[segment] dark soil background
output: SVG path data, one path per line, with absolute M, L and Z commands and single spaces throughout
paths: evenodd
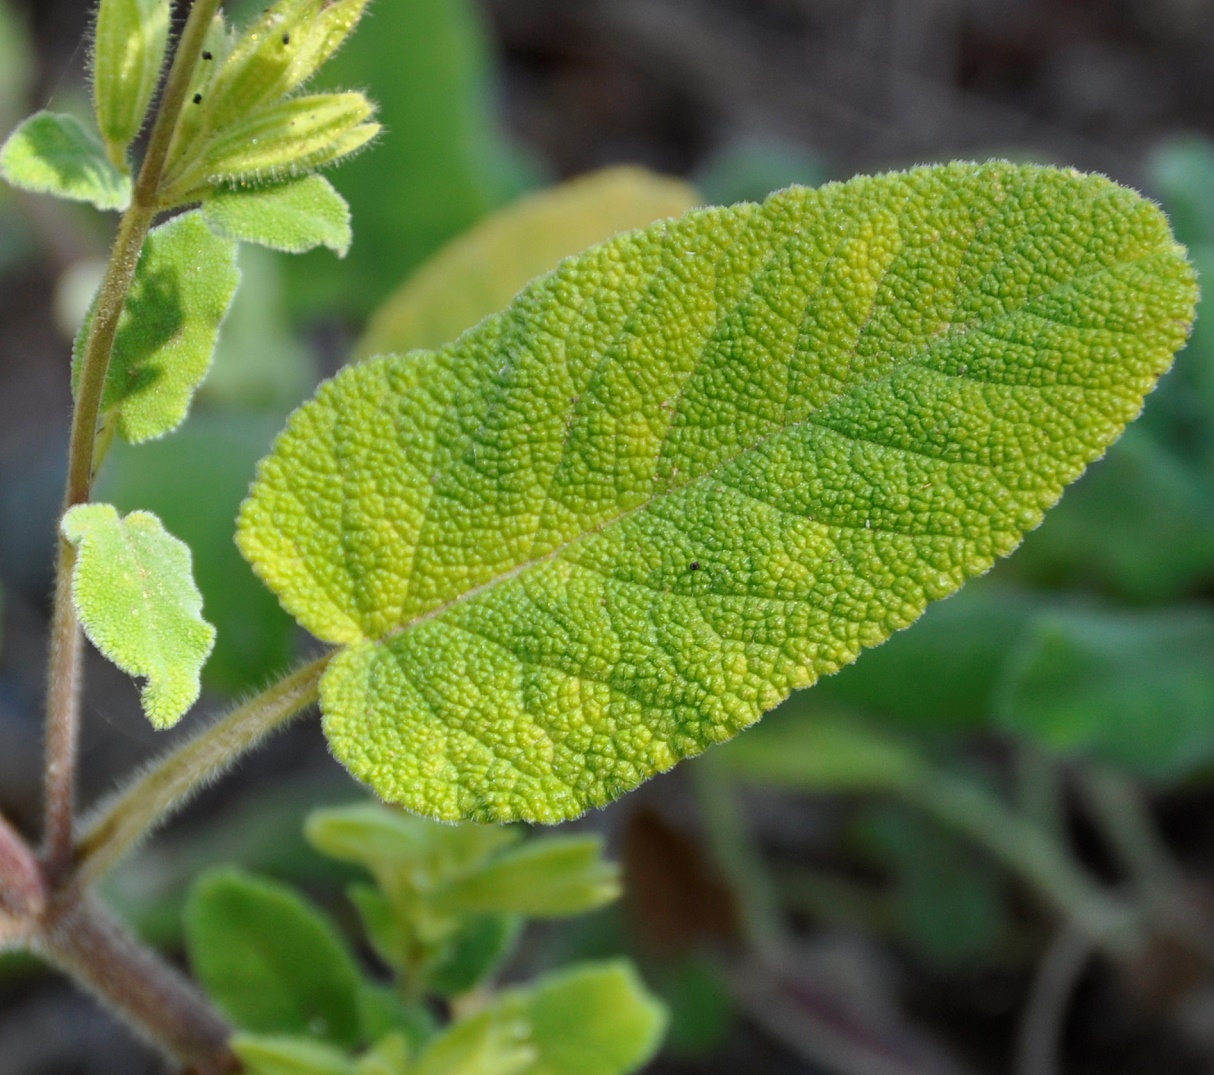
M 1146 155 L 1163 137 L 1183 132 L 1214 133 L 1214 1 L 1200 0 L 485 0 L 484 13 L 497 53 L 501 110 L 506 127 L 564 177 L 625 160 L 691 177 L 732 146 L 761 142 L 829 178 L 950 158 L 1023 157 L 1072 165 L 1144 188 Z M 802 922 L 795 1003 L 742 976 L 736 988 L 738 1014 L 710 1047 L 663 1059 L 655 1070 L 678 1073 L 830 1071 L 911 1075 L 1011 1072 L 1020 1009 L 1043 936 L 1030 922 L 1019 958 L 944 971 L 923 965 L 891 941 Z M 19 260 L 0 261 L 0 583 L 4 589 L 0 662 L 0 811 L 31 833 L 37 829 L 41 699 L 53 530 L 67 440 L 69 342 L 57 328 L 52 306 L 57 280 L 74 262 L 104 250 L 104 234 L 78 233 L 59 208 L 33 198 L 23 203 L 35 247 Z M 735 927 L 730 899 L 702 860 L 684 778 L 676 772 L 592 821 L 609 832 L 632 867 L 631 929 L 656 947 L 728 944 Z M 1194 1003 L 1178 1018 L 1166 999 L 1182 988 L 1175 961 L 1164 961 L 1164 979 L 1131 989 L 1098 968 L 1084 974 L 1068 1023 L 1064 1047 L 1066 1075 L 1165 1075 L 1214 1071 L 1214 1008 Z M 0 1075 L 142 1075 L 163 1070 L 154 1056 L 89 1001 L 35 968 L 21 963 L 0 974 Z M 214 834 L 248 796 L 267 796 L 286 785 L 314 787 L 324 800 L 355 794 L 331 762 L 313 721 L 281 736 L 193 806 L 118 882 L 141 892 L 167 891 L 222 843 Z M 93 660 L 81 792 L 92 801 L 167 740 L 146 726 L 129 681 L 99 660 Z M 79 42 L 90 6 L 78 0 L 23 0 L 13 6 L 26 18 L 39 54 L 31 110 L 81 89 L 83 65 Z M 748 803 L 764 846 L 777 862 L 809 854 L 846 808 L 834 802 L 792 804 L 772 796 Z M 796 1007 L 847 1031 L 858 1010 L 894 1042 L 883 1066 L 822 1065 L 822 1039 L 806 1044 Z M 1197 788 L 1157 804 L 1175 849 L 1194 873 L 1214 875 L 1211 796 Z M 327 329 L 320 342 L 336 355 L 341 327 Z M 255 835 L 239 843 L 255 859 L 267 857 Z M 860 999 L 857 1007 L 835 1008 L 839 995 Z

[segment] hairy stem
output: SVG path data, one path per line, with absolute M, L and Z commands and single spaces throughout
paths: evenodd
M 97 299 L 90 329 L 80 357 L 70 437 L 64 511 L 91 499 L 98 425 L 104 389 L 119 322 L 134 277 L 142 248 L 157 211 L 159 189 L 169 146 L 207 31 L 221 0 L 198 0 L 191 8 L 152 128 L 149 143 L 133 192 L 132 201 L 120 223 Z M 73 546 L 60 536 L 48 675 L 45 786 L 44 854 L 48 876 L 54 884 L 69 868 L 72 854 L 76 763 L 81 685 L 81 640 L 79 623 L 71 596 L 70 582 L 76 554 Z
M 306 665 L 247 702 L 153 764 L 144 773 L 116 795 L 85 828 L 77 848 L 78 865 L 73 884 L 80 890 L 97 881 L 169 814 L 267 735 L 312 705 L 318 699 L 320 679 L 331 658 L 328 654 Z
M 227 1075 L 240 1069 L 227 1044 L 233 1030 L 193 983 L 130 935 L 95 902 L 86 898 L 55 918 L 34 939 L 34 950 L 64 971 L 169 1054 L 200 1075 Z

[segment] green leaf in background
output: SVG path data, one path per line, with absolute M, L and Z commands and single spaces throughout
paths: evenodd
M 1178 598 L 1214 577 L 1214 506 L 1210 488 L 1195 469 L 1165 447 L 1145 428 L 1135 427 L 1089 472 L 1043 526 L 1027 538 L 1023 549 L 1009 568 L 1009 573 L 1027 581 L 1047 586 L 1084 586 L 1137 602 L 1162 601 Z
M 349 207 L 328 181 L 320 176 L 313 175 L 269 186 L 250 188 L 221 188 L 210 195 L 203 204 L 203 212 L 207 222 L 216 233 L 231 239 L 258 244 L 282 252 L 299 254 L 320 246 L 327 247 L 341 257 L 346 255 L 352 238 Z
M 102 210 L 123 210 L 130 203 L 131 181 L 110 162 L 100 141 L 74 117 L 43 111 L 25 120 L 8 138 L 0 149 L 0 175 L 12 186 L 69 200 L 87 202 Z
M 195 582 L 202 593 L 207 615 L 218 631 L 215 648 L 201 674 L 207 688 L 230 694 L 257 688 L 289 664 L 293 650 L 293 623 L 244 562 L 232 540 L 233 522 L 256 461 L 265 451 L 281 421 L 277 414 L 243 412 L 197 413 L 175 435 L 136 448 L 115 444 L 100 477 L 97 494 L 123 511 L 148 508 L 192 550 Z
M 721 759 L 739 778 L 762 785 L 818 793 L 862 793 L 899 790 L 922 780 L 929 772 L 927 763 L 914 746 L 889 732 L 870 726 L 850 712 L 839 712 L 812 706 L 809 697 L 788 702 L 785 709 L 745 737 L 738 739 L 721 753 Z
M 621 961 L 580 966 L 546 976 L 525 993 L 527 1016 L 531 1028 L 530 1041 L 539 1053 L 538 1059 L 527 1071 L 527 1075 L 623 1075 L 635 1071 L 653 1057 L 661 1043 L 667 1019 L 663 1005 L 647 990 L 630 964 Z
M 321 685 L 325 731 L 336 756 L 384 798 L 439 818 L 560 820 L 601 804 L 755 721 L 790 692 L 842 667 L 1007 553 L 1135 414 L 1187 334 L 1197 293 L 1192 271 L 1156 206 L 1105 179 L 1041 167 L 957 164 L 780 193 L 763 204 L 708 210 L 622 236 L 567 262 L 447 348 L 370 361 L 343 371 L 291 418 L 243 505 L 237 538 L 250 563 L 306 629 L 340 647 Z
M 530 1031 L 522 1005 L 513 995 L 508 995 L 487 1008 L 456 1022 L 435 1038 L 417 1059 L 409 1075 L 523 1075 L 531 1070 L 537 1052 L 528 1040 Z
M 632 165 L 602 170 L 526 197 L 494 213 L 441 249 L 384 302 L 356 347 L 355 356 L 437 347 L 451 340 L 483 318 L 504 308 L 519 290 L 535 277 L 556 267 L 561 260 L 618 233 L 681 214 L 702 202 L 696 191 L 685 183 Z
M 1162 199 L 1170 215 L 1177 238 L 1187 244 L 1214 243 L 1214 142 L 1205 137 L 1191 135 L 1172 139 L 1158 146 L 1148 159 L 1148 170 L 1154 189 Z
M 311 1036 L 336 1045 L 353 1046 L 360 1038 L 359 973 L 340 936 L 324 918 L 288 888 L 235 870 L 218 870 L 203 877 L 193 891 L 186 912 L 186 931 L 191 963 L 198 980 L 238 1027 L 256 1033 Z
M 413 1051 L 419 1051 L 435 1034 L 437 1025 L 435 1015 L 423 1004 L 411 1005 L 404 1002 L 395 986 L 364 982 L 360 994 L 360 1018 L 364 1039 L 378 1041 L 389 1036 L 403 1036 Z
M 508 914 L 478 914 L 465 918 L 456 933 L 448 939 L 440 956 L 426 968 L 426 985 L 429 990 L 441 996 L 456 997 L 480 986 L 494 974 L 513 950 L 522 929 L 521 918 Z
M 240 275 L 236 265 L 237 244 L 214 234 L 196 211 L 181 215 L 150 231 L 119 323 L 102 402 L 103 410 L 130 444 L 160 437 L 176 428 L 185 418 L 195 391 L 208 372 L 222 323 L 232 301 Z M 92 323 L 91 313 L 77 337 L 74 357 L 76 375 Z
M 482 912 L 493 911 L 537 917 L 559 917 L 584 913 L 614 901 L 621 893 L 620 871 L 617 864 L 604 861 L 602 840 L 595 836 L 571 837 L 534 839 L 501 854 L 490 863 L 451 885 L 444 897 L 453 909 Z
M 1003 661 L 1033 614 L 1047 602 L 1043 596 L 1021 588 L 993 584 L 993 580 L 976 580 L 954 595 L 930 606 L 912 630 L 897 633 L 862 660 L 817 683 L 809 704 L 832 702 L 863 708 L 876 719 L 910 730 L 961 731 L 989 725 L 992 699 Z M 1044 526 L 1052 526 L 1058 513 L 1067 510 L 1073 490 Z
M 348 259 L 339 267 L 323 255 L 311 254 L 287 265 L 294 309 L 306 315 L 333 310 L 361 318 L 370 313 L 398 283 L 445 243 L 528 186 L 495 126 L 488 45 L 479 5 L 471 0 L 412 0 L 371 5 L 360 30 L 326 68 L 322 84 L 331 89 L 362 86 L 377 103 L 383 130 L 374 152 L 348 162 L 333 180 L 351 206 L 357 236 Z
M 141 693 L 144 712 L 154 726 L 161 729 L 173 726 L 197 699 L 200 689 L 200 672 L 215 642 L 215 629 L 201 617 L 202 599 L 193 580 L 189 547 L 169 534 L 156 516 L 141 510 L 122 518 L 111 504 L 80 504 L 66 512 L 61 525 L 63 536 L 78 548 L 72 579 L 72 595 L 85 633 L 102 654 L 128 674 L 148 680 Z
M 231 1041 L 232 1049 L 243 1063 L 246 1075 L 359 1075 L 353 1061 L 344 1053 L 328 1044 L 302 1038 L 273 1035 L 236 1034 Z
M 727 145 L 699 166 L 694 177 L 695 184 L 711 204 L 730 204 L 740 201 L 762 201 L 773 191 L 792 185 L 817 186 L 829 180 L 829 172 L 822 158 L 813 152 L 795 143 L 768 139 L 744 139 Z
M 1008 665 L 996 708 L 1006 729 L 1036 739 L 1059 754 L 1078 754 L 1115 764 L 1144 779 L 1167 784 L 1214 763 L 1214 617 L 1206 610 L 1177 608 L 1156 612 L 1057 611 L 1037 617 Z
M 111 160 L 120 171 L 127 172 L 126 149 L 140 131 L 153 95 L 158 85 L 166 53 L 172 5 L 170 0 L 100 0 L 94 31 L 91 69 L 94 112 Z

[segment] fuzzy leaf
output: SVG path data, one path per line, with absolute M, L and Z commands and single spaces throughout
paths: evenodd
M 180 215 L 149 233 L 118 328 L 102 403 L 104 411 L 115 412 L 119 430 L 128 442 L 137 443 L 164 435 L 183 422 L 195 391 L 208 372 L 221 327 L 239 281 L 235 242 L 214 235 L 197 211 Z M 93 321 L 90 313 L 77 338 L 75 350 L 76 370 Z
M 555 268 L 562 259 L 628 229 L 642 227 L 662 218 L 680 215 L 702 201 L 694 189 L 681 181 L 657 175 L 637 167 L 614 167 L 527 197 L 493 214 L 443 248 L 386 301 L 375 316 L 355 351 L 359 356 L 441 346 L 488 315 L 503 309 L 520 289 L 536 276 Z
M 321 915 L 287 888 L 232 869 L 209 873 L 194 889 L 186 913 L 186 929 L 193 969 L 212 997 L 239 1027 L 256 1033 L 309 1035 L 337 1045 L 352 1046 L 360 1039 L 359 972 L 337 932 Z
M 123 210 L 130 203 L 131 181 L 111 163 L 97 137 L 72 116 L 42 111 L 30 117 L 14 130 L 0 149 L 0 175 L 12 186 L 69 200 L 87 202 L 102 210 Z
M 166 52 L 171 11 L 171 0 L 102 0 L 99 6 L 94 37 L 92 72 L 94 109 L 100 131 L 115 162 L 125 169 L 123 154 L 141 128 L 153 94 L 158 86 Z
M 956 164 L 779 193 L 763 204 L 708 210 L 612 239 L 529 286 L 509 308 L 441 350 L 385 357 L 345 370 L 296 413 L 262 466 L 238 524 L 241 549 L 295 617 L 321 639 L 342 646 L 321 683 L 324 726 L 334 753 L 383 797 L 440 818 L 561 820 L 605 801 L 751 724 L 788 694 L 845 665 L 1013 549 L 1067 485 L 1121 433 L 1187 336 L 1197 295 L 1193 273 L 1156 206 L 1105 179 L 1035 166 Z
M 344 200 L 323 177 L 313 175 L 284 183 L 251 189 L 225 188 L 216 191 L 205 200 L 203 210 L 207 222 L 216 233 L 230 239 L 255 243 L 286 253 L 301 253 L 323 245 L 344 258 L 351 241 L 350 211 Z
M 200 693 L 200 672 L 215 642 L 215 629 L 201 617 L 202 599 L 193 580 L 189 547 L 169 534 L 154 515 L 138 510 L 122 519 L 110 504 L 88 504 L 75 506 L 65 514 L 61 526 L 64 537 L 79 549 L 72 577 L 72 594 L 86 635 L 106 657 L 128 674 L 148 680 L 142 691 L 143 710 L 156 728 L 172 727 L 191 706 Z

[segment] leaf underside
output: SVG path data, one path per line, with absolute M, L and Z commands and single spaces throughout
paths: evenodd
M 321 684 L 325 731 L 338 758 L 385 798 L 440 818 L 561 820 L 611 800 L 656 772 L 735 734 L 794 690 L 842 667 L 1012 550 L 1073 479 L 1118 436 L 1187 336 L 1197 292 L 1192 272 L 1158 208 L 1105 179 L 1045 168 L 958 164 L 777 193 L 766 202 L 697 212 L 597 246 L 529 286 L 509 308 L 438 351 L 385 357 L 345 370 L 296 413 L 260 470 L 237 537 L 245 556 L 303 626 L 340 647 Z
M 31 116 L 12 133 L 0 149 L 0 176 L 16 187 L 65 199 L 90 203 L 100 210 L 124 210 L 130 201 L 131 185 L 129 177 L 122 175 L 108 159 L 98 138 L 73 116 L 43 111 Z

